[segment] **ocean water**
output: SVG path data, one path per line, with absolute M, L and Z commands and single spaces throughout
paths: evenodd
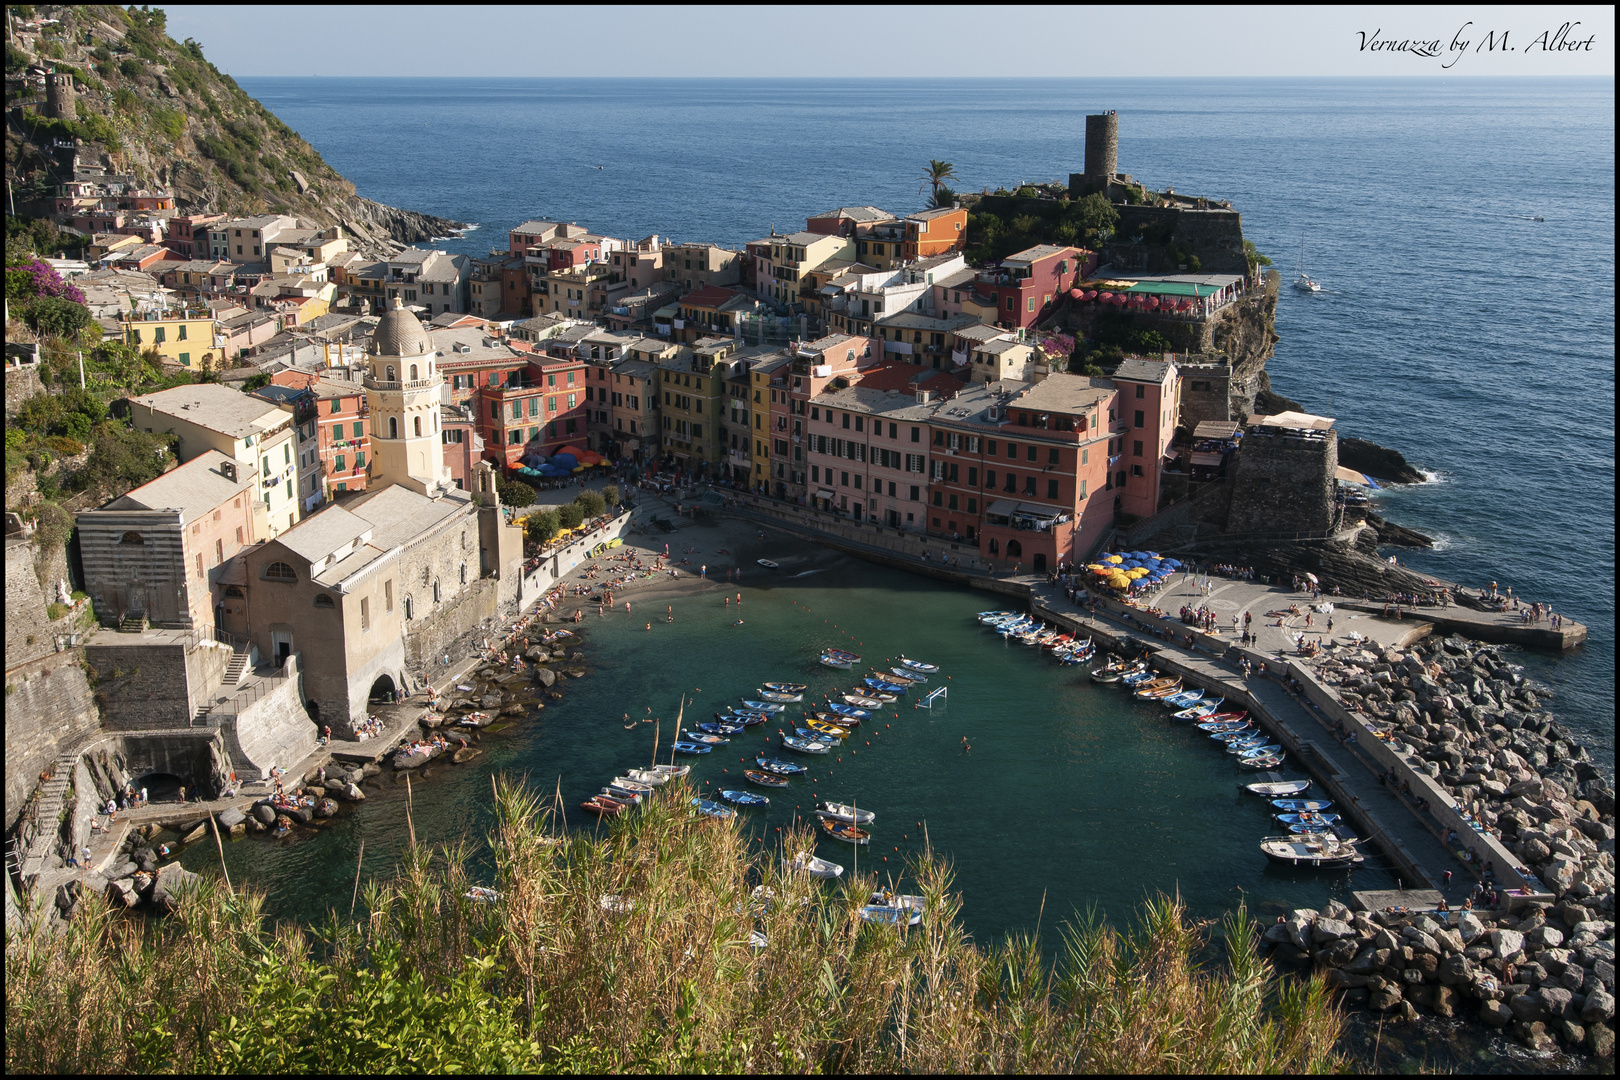
M 369 198 L 480 225 L 442 248 L 475 254 L 504 246 L 506 230 L 529 216 L 580 222 L 609 235 L 741 244 L 837 205 L 876 204 L 901 215 L 925 205 L 919 177 L 931 157 L 954 163 L 960 191 L 1060 178 L 1083 167 L 1084 114 L 1111 108 L 1120 111 L 1119 167 L 1149 185 L 1231 199 L 1244 215 L 1245 234 L 1292 280 L 1301 254 L 1326 291 L 1309 297 L 1285 288 L 1276 323 L 1281 338 L 1269 370 L 1277 390 L 1338 421 L 1339 430 L 1400 449 L 1435 481 L 1380 496 L 1386 514 L 1442 540 L 1438 551 L 1401 557 L 1417 568 L 1473 586 L 1495 580 L 1589 625 L 1589 644 L 1566 657 L 1525 656 L 1527 665 L 1557 692 L 1551 707 L 1592 741 L 1593 757 L 1611 763 L 1614 749 L 1614 88 L 1613 79 L 650 80 L 247 78 L 241 85 L 311 142 Z

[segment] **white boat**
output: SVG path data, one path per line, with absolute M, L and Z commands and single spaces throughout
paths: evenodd
M 757 564 L 763 567 L 771 569 L 775 569 L 780 566 L 777 562 L 767 559 L 762 558 L 756 560 Z
M 875 812 L 868 810 L 863 810 L 848 804 L 826 801 L 816 803 L 816 812 L 819 816 L 856 824 L 864 824 L 872 822 L 875 818 Z
M 1297 796 L 1304 793 L 1311 785 L 1311 780 L 1301 780 L 1283 781 L 1277 780 L 1274 773 L 1272 778 L 1242 785 L 1245 790 L 1265 798 L 1283 798 Z
M 832 879 L 839 877 L 845 869 L 842 865 L 814 856 L 807 852 L 800 852 L 790 861 L 785 861 L 786 869 L 802 871 L 819 878 Z
M 864 920 L 899 925 L 917 926 L 921 921 L 925 905 L 923 896 L 907 894 L 903 895 L 886 890 L 872 892 L 869 904 L 863 907 L 860 914 Z
M 907 658 L 902 655 L 899 659 L 901 664 L 905 667 L 912 670 L 926 674 L 938 673 L 938 669 L 937 665 L 913 660 Z
M 630 780 L 649 785 L 656 788 L 671 780 L 670 774 L 654 769 L 628 769 L 625 774 Z
M 1322 286 L 1309 277 L 1305 270 L 1304 257 L 1304 238 L 1302 234 L 1299 268 L 1299 274 L 1294 283 L 1294 288 L 1299 291 L 1309 293 L 1316 293 L 1322 291 Z
M 1360 864 L 1365 859 L 1357 850 L 1354 840 L 1344 840 L 1328 833 L 1309 833 L 1280 837 L 1266 837 L 1260 843 L 1261 850 L 1270 860 L 1297 866 L 1326 867 L 1344 867 Z
M 842 658 L 828 655 L 823 655 L 819 661 L 824 665 L 834 668 L 847 670 L 853 667 L 852 662 Z
M 658 764 L 653 766 L 653 770 L 661 773 L 671 779 L 685 776 L 690 774 L 691 766 L 687 765 L 667 764 Z

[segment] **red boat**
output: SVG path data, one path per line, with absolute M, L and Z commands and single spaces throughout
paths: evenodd
M 1196 723 L 1214 723 L 1240 721 L 1246 718 L 1248 714 L 1246 710 L 1236 710 L 1238 711 L 1224 712 L 1198 717 Z
M 615 816 L 628 808 L 628 804 L 620 802 L 603 795 L 597 795 L 581 803 L 581 809 L 602 816 Z

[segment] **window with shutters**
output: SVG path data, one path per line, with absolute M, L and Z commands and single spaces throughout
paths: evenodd
M 1059 497 L 1058 490 L 1059 485 L 1057 479 L 1048 479 L 1046 497 L 1050 500 L 1055 500 Z

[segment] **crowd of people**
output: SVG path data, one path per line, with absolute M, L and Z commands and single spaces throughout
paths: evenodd
M 356 725 L 355 736 L 357 741 L 383 735 L 383 723 L 377 716 L 368 714 L 365 720 Z

